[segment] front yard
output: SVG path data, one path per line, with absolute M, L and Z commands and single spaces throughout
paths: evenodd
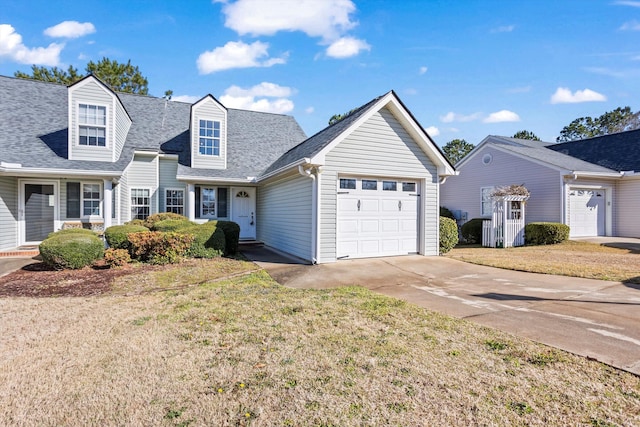
M 233 425 L 279 426 L 322 425 L 640 425 L 640 378 L 607 366 L 484 327 L 447 317 L 354 286 L 328 290 L 298 290 L 281 287 L 253 263 L 226 259 L 207 260 L 191 260 L 175 266 L 130 268 L 103 280 L 97 293 L 82 284 L 82 274 L 70 276 L 50 271 L 38 290 L 26 294 L 16 274 L 0 278 L 0 317 L 2 321 L 0 349 L 0 425 L 164 425 L 168 426 Z M 83 276 L 92 277 L 90 269 Z
M 567 241 L 560 244 L 537 246 L 526 246 L 502 249 L 486 248 L 478 246 L 468 246 L 460 245 L 450 251 L 446 256 L 463 261 L 477 264 L 513 270 L 606 280 L 640 284 L 640 253 L 631 250 L 608 247 L 588 242 Z

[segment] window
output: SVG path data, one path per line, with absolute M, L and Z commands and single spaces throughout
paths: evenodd
M 492 215 L 492 201 L 491 194 L 495 187 L 481 187 L 481 216 L 487 217 Z
M 377 190 L 377 180 L 367 180 L 363 179 L 362 182 L 362 190 Z
M 200 203 L 201 210 L 201 218 L 211 218 L 216 217 L 216 189 L 208 187 L 201 187 L 201 205 Z
M 339 181 L 340 189 L 356 189 L 356 179 L 349 179 L 341 178 Z
M 416 183 L 414 182 L 403 182 L 402 185 L 402 191 L 405 192 L 415 192 L 416 190 Z
M 219 156 L 220 146 L 220 121 L 199 120 L 199 155 Z
M 397 191 L 397 182 L 395 181 L 383 181 L 383 191 Z
M 182 215 L 184 215 L 184 189 L 165 189 L 165 211 Z
M 150 214 L 150 189 L 131 189 L 131 219 L 146 219 Z
M 78 112 L 79 128 L 79 145 L 105 147 L 106 145 L 106 107 L 86 104 L 79 104 Z
M 100 216 L 100 205 L 101 201 L 100 192 L 100 184 L 83 184 L 82 199 L 82 204 L 83 208 L 82 213 L 83 216 Z

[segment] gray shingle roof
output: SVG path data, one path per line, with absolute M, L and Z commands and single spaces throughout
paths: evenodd
M 633 171 L 640 172 L 640 129 L 608 135 L 582 140 L 548 145 L 548 148 L 557 152 L 581 159 L 585 161 L 618 171 Z
M 304 133 L 294 118 L 290 116 L 233 109 L 228 110 L 227 170 L 190 169 L 190 142 L 189 125 L 191 104 L 179 102 L 167 102 L 161 98 L 121 93 L 117 94 L 133 121 L 126 140 L 125 147 L 119 159 L 115 163 L 67 160 L 68 116 L 68 88 L 63 85 L 0 76 L 0 161 L 20 164 L 24 167 L 51 169 L 94 170 L 122 172 L 131 160 L 134 150 L 150 150 L 179 155 L 179 175 L 245 179 L 249 176 L 257 176 L 282 154 L 306 138 Z
M 496 136 L 489 136 L 489 141 L 505 150 L 533 159 L 546 163 L 550 165 L 570 171 L 576 171 L 600 173 L 614 173 L 617 171 L 570 156 L 550 149 L 554 144 L 546 142 L 511 138 Z

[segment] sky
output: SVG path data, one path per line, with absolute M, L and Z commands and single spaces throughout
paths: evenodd
M 323 129 L 332 115 L 349 111 L 393 89 L 439 146 L 457 138 L 477 145 L 487 135 L 511 136 L 519 130 L 532 131 L 543 140 L 553 142 L 564 126 L 579 117 L 595 117 L 619 107 L 630 106 L 634 112 L 640 109 L 640 0 L 310 0 L 113 0 L 107 1 L 3 0 L 0 10 L 0 75 L 11 76 L 17 71 L 30 72 L 32 64 L 83 69 L 88 61 L 105 57 L 122 62 L 132 61 L 148 79 L 150 95 L 162 97 L 166 90 L 173 90 L 173 100 L 192 102 L 210 93 L 227 107 L 293 115 L 309 136 Z

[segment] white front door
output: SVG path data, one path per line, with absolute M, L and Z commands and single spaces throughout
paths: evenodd
M 605 235 L 605 211 L 606 207 L 605 200 L 605 190 L 600 190 L 572 188 L 569 194 L 569 215 L 570 237 L 579 237 L 600 236 Z
M 256 239 L 256 217 L 255 213 L 256 203 L 256 189 L 253 187 L 231 187 L 231 195 L 232 211 L 231 220 L 237 223 L 240 227 L 240 239 Z
M 419 239 L 418 235 L 419 225 L 419 202 L 420 198 L 418 182 L 414 180 L 393 179 L 372 177 L 368 178 L 347 178 L 338 179 L 337 238 L 337 258 L 356 258 L 399 255 L 404 255 L 418 252 Z
M 21 232 L 20 239 L 20 244 L 37 244 L 46 238 L 55 228 L 55 222 L 58 215 L 57 182 L 53 181 L 22 181 L 20 188 L 20 205 L 19 216 Z

